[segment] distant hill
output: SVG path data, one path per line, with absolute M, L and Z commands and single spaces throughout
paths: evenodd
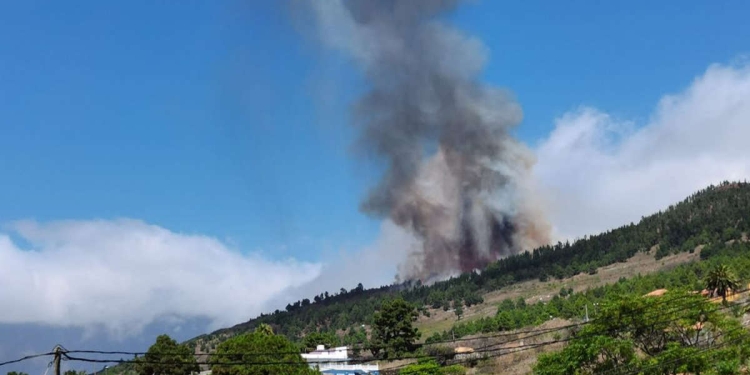
M 372 314 L 385 299 L 400 296 L 418 306 L 423 314 L 429 314 L 429 308 L 448 308 L 458 305 L 470 306 L 483 303 L 483 295 L 520 282 L 535 279 L 543 281 L 566 278 L 582 273 L 596 273 L 598 268 L 626 261 L 640 252 L 652 254 L 657 259 L 676 253 L 694 251 L 698 245 L 739 239 L 750 230 L 750 184 L 743 182 L 725 182 L 717 186 L 711 186 L 664 210 L 643 218 L 636 224 L 632 223 L 597 235 L 588 236 L 570 243 L 558 243 L 499 260 L 480 272 L 467 273 L 451 279 L 426 286 L 417 281 L 364 290 L 361 284 L 349 290 L 343 288 L 334 293 L 324 292 L 311 298 L 291 303 L 284 310 L 262 315 L 246 322 L 191 339 L 187 342 L 199 353 L 210 353 L 217 344 L 227 338 L 253 329 L 261 323 L 270 324 L 276 331 L 296 341 L 313 332 L 329 332 L 337 334 L 344 345 L 362 343 L 366 338 L 365 327 L 369 325 Z

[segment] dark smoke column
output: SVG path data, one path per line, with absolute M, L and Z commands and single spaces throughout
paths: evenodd
M 387 170 L 379 183 L 362 202 L 361 209 L 368 214 L 390 219 L 422 240 L 422 248 L 411 255 L 410 262 L 400 267 L 401 279 L 418 278 L 427 281 L 482 267 L 499 258 L 547 242 L 548 226 L 536 204 L 529 173 L 534 161 L 530 151 L 511 137 L 508 132 L 522 120 L 521 107 L 504 91 L 483 84 L 477 80 L 486 60 L 486 50 L 479 40 L 469 37 L 439 21 L 437 17 L 454 9 L 459 1 L 439 0 L 358 0 L 338 1 L 312 1 L 323 41 L 330 47 L 344 52 L 358 64 L 367 80 L 369 91 L 354 107 L 354 120 L 361 133 L 357 149 L 387 162 Z

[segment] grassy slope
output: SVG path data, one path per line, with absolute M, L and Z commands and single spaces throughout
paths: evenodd
M 497 310 L 497 304 L 504 299 L 515 299 L 522 296 L 529 304 L 546 301 L 559 292 L 561 288 L 572 288 L 574 292 L 580 292 L 594 287 L 616 282 L 622 277 L 628 278 L 639 274 L 643 275 L 673 268 L 677 265 L 697 260 L 700 253 L 700 246 L 695 253 L 681 253 L 668 256 L 659 260 L 654 259 L 655 248 L 648 253 L 639 253 L 624 263 L 618 263 L 599 268 L 596 275 L 580 274 L 570 278 L 545 282 L 534 280 L 518 283 L 484 295 L 484 303 L 463 309 L 465 312 L 462 321 L 477 319 L 484 316 L 494 316 Z M 446 311 L 439 309 L 429 309 L 431 317 L 421 316 L 416 325 L 423 334 L 423 339 L 434 333 L 450 329 L 458 320 L 452 310 Z

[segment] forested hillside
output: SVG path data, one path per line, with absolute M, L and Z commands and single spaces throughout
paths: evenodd
M 361 325 L 369 325 L 375 310 L 386 300 L 399 296 L 418 306 L 423 314 L 428 314 L 426 307 L 443 308 L 466 306 L 483 302 L 482 295 L 518 282 L 537 278 L 543 281 L 554 278 L 561 279 L 581 273 L 597 273 L 597 268 L 626 260 L 639 252 L 647 252 L 655 248 L 656 259 L 673 253 L 694 251 L 698 245 L 723 243 L 727 241 L 740 239 L 744 233 L 750 232 L 750 185 L 746 183 L 725 183 L 718 186 L 711 186 L 660 212 L 644 218 L 637 224 L 631 224 L 569 243 L 558 243 L 499 260 L 480 272 L 467 273 L 452 279 L 426 286 L 417 281 L 365 290 L 361 284 L 350 290 L 344 288 L 334 293 L 324 292 L 316 296 L 289 304 L 285 310 L 262 315 L 247 322 L 195 338 L 188 342 L 201 352 L 210 352 L 217 343 L 233 335 L 253 330 L 261 324 L 268 324 L 276 331 L 295 341 L 301 341 L 305 336 L 315 332 L 332 333 L 334 338 L 346 344 L 364 343 L 368 337 Z M 529 311 L 531 321 L 511 325 L 503 323 L 504 319 L 512 322 L 512 313 L 518 306 L 509 302 L 504 305 L 508 316 L 490 322 L 484 321 L 464 325 L 462 333 L 485 332 L 508 329 L 519 325 L 536 324 L 550 315 L 547 310 L 539 314 Z M 561 304 L 559 316 L 565 316 L 566 307 Z M 659 285 L 655 280 L 648 288 Z M 600 293 L 592 289 L 593 295 Z
M 427 343 L 448 340 L 452 337 L 458 338 L 468 335 L 511 330 L 539 325 L 551 318 L 559 318 L 573 320 L 580 318 L 585 305 L 593 307 L 609 298 L 613 296 L 635 295 L 640 296 L 659 289 L 702 290 L 705 286 L 705 279 L 710 270 L 721 264 L 731 264 L 733 270 L 737 270 L 736 275 L 739 280 L 750 280 L 750 244 L 743 242 L 737 242 L 727 245 L 723 242 L 717 242 L 702 250 L 701 259 L 705 261 L 683 264 L 671 270 L 627 279 L 623 277 L 615 283 L 590 289 L 584 292 L 574 293 L 563 288 L 547 303 L 526 304 L 524 299 L 520 298 L 514 301 L 507 299 L 501 302 L 494 317 L 485 317 L 470 321 L 457 323 L 450 332 L 437 333 L 427 339 Z M 593 319 L 597 317 L 597 311 L 592 308 L 589 315 Z

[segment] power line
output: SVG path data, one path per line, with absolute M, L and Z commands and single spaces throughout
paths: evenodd
M 553 332 L 574 327 L 579 327 L 592 322 L 567 325 L 562 327 L 544 329 L 530 330 L 476 338 L 469 338 L 465 340 L 472 340 L 485 339 L 494 337 L 517 336 L 528 333 L 532 333 L 532 335 L 486 346 L 479 349 L 479 352 L 488 353 L 508 349 L 507 353 L 492 354 L 491 357 L 510 354 L 521 351 L 558 343 L 566 342 L 571 340 L 584 338 L 586 336 L 578 336 L 565 339 L 508 348 L 492 348 L 523 339 L 527 339 Z M 271 362 L 237 361 L 168 361 L 140 358 L 137 363 L 146 364 L 158 364 L 189 365 L 193 364 L 204 365 L 251 365 L 274 364 L 307 365 L 306 363 L 281 361 Z M 209 356 L 225 356 L 254 357 L 266 355 L 272 356 L 289 355 L 299 355 L 300 353 L 296 351 L 292 352 L 245 353 L 223 353 L 203 354 Z M 100 363 L 133 363 L 133 360 L 113 359 L 95 359 L 70 356 L 66 354 L 67 358 L 71 360 Z M 110 351 L 82 350 L 73 350 L 66 353 L 113 354 L 124 354 L 128 355 L 147 354 L 142 352 Z M 436 358 L 436 355 L 410 355 L 386 359 L 389 361 L 407 359 Z M 375 356 L 349 360 L 349 362 L 362 363 L 378 360 Z M 688 297 L 691 295 L 682 295 L 668 299 L 660 300 L 659 305 Z M 686 307 L 677 306 L 672 308 L 680 310 Z M 159 353 L 166 356 L 166 353 Z M 200 356 L 202 354 L 192 354 Z
M 97 363 L 119 363 L 148 364 L 153 364 L 190 365 L 194 364 L 203 365 L 256 365 L 279 364 L 291 364 L 310 365 L 307 362 L 293 361 L 262 362 L 246 361 L 207 361 L 163 360 L 147 360 L 140 358 L 135 360 L 113 359 L 101 359 L 77 357 L 65 354 L 66 358 L 72 361 L 79 361 Z M 394 360 L 413 359 L 432 358 L 434 355 L 417 354 L 412 355 L 401 356 L 384 359 L 380 359 L 375 357 L 369 357 L 348 359 L 348 363 L 364 363 L 379 360 L 383 360 L 390 361 Z M 296 352 L 289 352 L 289 355 L 300 354 Z M 245 353 L 248 354 L 258 354 L 256 353 Z
M 420 343 L 413 345 L 416 347 L 421 347 L 446 343 L 450 343 L 467 341 L 482 340 L 504 337 L 518 336 L 524 334 L 532 334 L 531 338 L 539 335 L 583 326 L 592 322 L 580 322 L 559 327 L 508 332 L 503 332 L 495 334 L 478 337 L 468 338 L 461 338 L 453 340 L 447 340 L 433 341 L 429 343 Z M 302 354 L 298 351 L 281 352 L 276 350 L 276 352 L 254 353 L 243 353 L 239 352 L 231 353 L 192 353 L 191 355 L 196 357 L 207 356 L 253 356 Z M 66 353 L 98 354 L 111 355 L 126 355 L 137 356 L 150 354 L 146 352 L 118 351 L 82 350 L 66 350 Z M 689 294 L 683 294 L 669 299 L 659 300 L 658 304 L 663 304 L 686 298 L 692 296 Z M 352 349 L 368 350 L 368 346 L 362 345 L 360 346 L 352 346 Z M 164 355 L 181 355 L 181 352 L 167 352 L 159 354 Z M 735 293 L 741 293 L 750 290 L 746 289 Z
M 534 348 L 553 344 L 581 339 L 585 337 L 592 336 L 592 337 L 602 333 L 598 333 L 594 335 L 580 336 L 573 337 L 563 340 L 556 340 L 548 342 L 526 345 L 528 346 L 520 350 L 516 350 L 506 353 L 502 353 L 498 355 L 487 356 L 489 357 L 495 357 L 503 355 L 510 354 L 517 352 Z M 660 323 L 675 321 L 682 319 L 681 317 L 679 317 L 669 320 L 663 321 Z M 734 332 L 744 330 L 744 327 L 740 327 L 731 331 Z M 725 306 L 716 310 L 721 310 L 733 307 L 734 306 Z M 750 302 L 746 302 L 738 305 L 740 306 L 749 304 Z M 721 334 L 716 336 L 719 337 L 723 334 L 729 333 L 725 331 Z M 516 347 L 512 349 L 517 349 Z M 634 373 L 639 373 L 638 371 Z
M 603 334 L 600 332 L 592 332 L 588 334 L 579 335 L 575 336 L 565 339 L 555 340 L 545 343 L 545 345 L 576 340 L 600 335 Z M 655 325 L 665 324 L 675 322 L 679 320 L 684 319 L 684 317 L 674 317 L 676 318 L 667 319 L 654 322 L 652 323 Z M 612 334 L 624 332 L 628 332 L 633 330 L 633 328 L 626 328 L 624 329 L 617 329 L 611 330 L 607 333 Z M 688 309 L 684 306 L 682 307 L 678 307 L 673 310 L 679 311 Z M 725 306 L 717 309 L 717 311 L 727 309 L 733 306 Z M 750 304 L 750 301 L 740 304 L 736 306 L 740 306 Z M 699 300 L 697 304 L 693 304 L 686 306 L 688 307 L 696 305 L 700 303 Z M 532 344 L 528 346 L 533 346 L 536 344 Z M 489 346 L 497 346 L 497 344 Z M 677 311 L 671 311 L 672 313 Z
M 17 363 L 31 359 L 37 358 L 41 357 L 54 355 L 54 353 L 52 352 L 48 352 L 46 353 L 42 353 L 38 354 L 30 355 L 17 359 L 4 362 L 0 363 L 0 366 L 4 366 L 10 364 Z
M 688 357 L 679 357 L 672 360 L 660 363 L 656 363 L 651 365 L 643 366 L 632 370 L 622 375 L 632 375 L 641 373 L 647 369 L 655 368 L 667 365 L 679 363 L 682 360 L 686 359 Z M 711 350 L 716 350 L 728 345 L 736 343 L 745 338 L 739 337 L 732 340 L 723 342 L 716 346 L 711 347 L 711 346 L 697 350 L 696 353 L 700 353 L 707 352 Z M 723 336 L 727 334 L 745 330 L 745 327 L 739 327 L 729 331 L 725 331 L 719 334 L 715 338 Z M 612 369 L 602 375 L 613 371 Z
M 251 366 L 280 365 L 300 365 L 309 366 L 309 363 L 302 361 L 295 362 L 291 361 L 261 362 L 240 361 L 238 362 L 202 362 L 194 361 L 196 362 L 182 361 L 154 361 L 134 362 L 130 360 L 102 359 L 84 358 L 81 357 L 67 356 L 68 360 L 92 363 L 118 363 L 120 364 L 125 363 L 171 365 L 201 365 L 224 366 L 242 365 Z
M 594 321 L 585 322 L 575 323 L 559 327 L 505 332 L 478 337 L 468 338 L 461 338 L 453 340 L 447 340 L 435 341 L 428 343 L 421 343 L 413 345 L 416 347 L 421 347 L 446 343 L 451 343 L 465 341 L 485 340 L 502 337 L 509 337 L 530 334 L 533 336 L 527 336 L 522 339 L 534 337 L 544 334 L 583 326 L 591 323 Z M 287 355 L 302 354 L 298 351 L 286 351 L 288 352 L 274 351 L 276 352 L 248 353 L 237 352 L 221 353 L 192 353 L 191 355 L 196 357 L 207 356 L 215 356 L 219 357 L 226 356 L 248 356 Z M 96 354 L 115 355 L 129 355 L 133 356 L 148 355 L 148 352 L 114 351 L 86 350 L 67 350 L 66 353 Z M 690 297 L 691 295 L 687 294 L 677 296 L 669 299 L 659 300 L 659 304 L 669 303 L 673 301 Z M 184 353 L 178 352 L 164 352 L 159 355 L 181 355 Z M 119 359 L 109 363 L 122 363 L 130 361 Z M 368 346 L 357 346 L 352 349 L 368 349 Z M 516 340 L 499 343 L 500 344 L 505 344 Z
M 492 338 L 512 336 L 525 333 L 541 333 L 562 330 L 581 326 L 591 323 L 589 322 L 585 322 L 576 323 L 555 328 L 539 329 L 517 332 L 507 332 L 474 338 L 461 338 L 453 340 L 448 340 L 434 341 L 427 343 L 419 344 L 419 346 L 433 345 L 437 344 L 454 342 L 459 341 L 467 341 Z M 669 299 L 663 299 L 658 301 L 659 304 L 669 303 L 676 300 L 687 298 L 693 296 L 690 294 L 681 294 L 681 295 L 673 297 Z M 749 288 L 735 293 L 741 293 L 750 290 Z
M 502 350 L 509 350 L 506 352 L 494 353 L 489 355 L 485 355 L 481 358 L 470 358 L 457 362 L 455 364 L 470 362 L 481 359 L 494 358 L 512 354 L 519 352 L 549 345 L 582 339 L 586 337 L 591 337 L 602 334 L 600 333 L 592 333 L 588 335 L 573 336 L 568 338 L 524 345 L 510 348 L 503 348 L 484 350 L 494 346 L 506 344 L 512 342 L 512 341 L 497 344 L 494 344 L 476 351 L 475 353 L 483 353 L 494 352 Z M 667 323 L 677 321 L 685 317 L 676 317 L 676 318 L 664 320 L 656 323 Z M 734 306 L 726 306 L 716 309 L 721 310 L 733 307 Z M 408 364 L 394 368 L 396 369 L 408 366 Z M 750 302 L 746 302 L 738 306 L 746 305 Z M 677 310 L 685 310 L 684 306 L 683 308 L 677 308 Z M 680 298 L 674 298 L 671 300 L 678 299 Z M 700 300 L 695 302 L 700 303 Z M 629 331 L 627 328 L 625 332 Z
M 298 361 L 294 362 L 288 361 L 262 362 L 244 361 L 159 361 L 142 358 L 135 360 L 113 359 L 99 359 L 71 356 L 70 353 L 136 355 L 149 353 L 145 352 L 109 351 L 89 350 L 66 350 L 60 346 L 58 351 L 63 354 L 61 359 L 94 363 L 131 363 L 171 365 L 216 365 L 220 366 L 243 365 L 293 365 L 308 366 L 308 362 Z M 485 355 L 484 358 L 492 358 L 549 345 L 580 339 L 588 337 L 579 335 L 567 338 L 507 348 L 495 348 L 500 345 L 505 345 L 516 341 L 528 339 L 553 332 L 595 323 L 598 319 L 592 321 L 567 325 L 562 327 L 511 332 L 475 338 L 468 338 L 456 340 L 457 341 L 479 340 L 500 337 L 516 336 L 516 339 L 493 344 L 481 348 L 476 352 L 483 353 L 493 353 L 489 355 Z M 191 354 L 198 356 L 206 355 L 219 357 L 226 356 L 234 356 L 249 357 L 267 355 L 299 355 L 301 352 L 293 352 L 239 353 Z M 0 363 L 0 367 L 6 365 L 40 357 L 55 355 L 55 352 L 48 352 L 28 356 L 14 360 Z M 389 358 L 385 361 L 408 359 L 433 358 L 446 357 L 439 355 L 412 355 Z M 689 294 L 683 294 L 673 298 L 660 300 L 659 305 L 692 296 Z M 361 363 L 370 362 L 379 359 L 374 357 L 348 360 L 352 363 Z M 691 305 L 672 306 L 671 310 L 686 310 Z M 655 323 L 664 323 L 684 319 L 684 317 L 678 317 Z M 724 306 L 716 310 L 732 308 L 733 306 Z M 423 346 L 436 344 L 439 342 L 433 342 L 428 344 L 419 344 Z M 618 330 L 613 332 L 626 332 L 630 329 Z M 532 334 L 521 338 L 517 337 L 524 334 Z M 735 306 L 742 306 L 749 303 L 746 302 Z M 630 314 L 635 314 L 638 312 L 633 310 Z M 507 352 L 494 353 L 503 350 Z M 465 361 L 477 360 L 472 358 Z M 741 293 L 749 289 L 736 292 Z M 702 301 L 696 301 L 696 305 Z
M 492 358 L 496 358 L 527 350 L 545 346 L 579 339 L 580 337 L 550 341 L 541 343 L 529 344 L 521 347 L 507 348 L 510 351 L 486 355 L 480 358 L 469 358 L 453 363 L 456 364 L 462 364 L 470 362 Z M 662 366 L 670 363 L 671 362 L 677 362 L 681 359 L 685 359 L 685 357 L 681 357 L 669 362 L 664 362 L 640 368 L 626 374 L 641 374 L 643 369 L 648 368 Z M 699 352 L 704 352 L 710 350 L 714 350 L 730 344 L 734 342 L 738 342 L 744 338 L 740 337 L 730 342 L 725 342 L 714 347 L 705 348 L 698 351 Z M 737 329 L 731 331 L 734 332 L 744 330 L 744 328 L 737 328 Z M 408 364 L 393 368 L 398 369 L 408 366 Z M 600 374 L 606 374 L 615 370 L 611 369 L 606 372 Z M 499 351 L 506 348 L 498 349 Z M 722 335 L 717 335 L 718 337 Z
M 268 362 L 255 362 L 247 361 L 225 362 L 197 362 L 175 361 L 146 361 L 142 363 L 150 364 L 173 365 L 201 364 L 206 365 L 222 365 L 226 366 L 237 365 L 246 365 L 250 366 L 255 365 L 293 365 L 306 366 L 310 364 L 303 362 L 290 362 L 286 361 Z M 575 336 L 565 339 L 548 341 L 509 348 L 505 348 L 482 350 L 483 353 L 503 350 L 507 350 L 507 352 L 494 353 L 489 355 L 485 355 L 483 358 L 493 358 L 516 353 L 522 351 L 559 343 L 581 339 L 588 336 Z M 70 360 L 75 360 L 88 362 L 109 363 L 125 363 L 132 361 L 121 360 L 93 359 L 73 357 L 68 356 Z M 428 355 L 411 355 L 388 358 L 388 361 L 408 359 L 433 358 L 442 356 Z M 656 323 L 666 323 L 684 319 L 681 315 L 680 317 L 664 320 Z M 366 358 L 349 361 L 359 363 L 368 362 L 376 358 Z M 467 362 L 482 359 L 482 358 L 468 358 L 462 362 Z M 677 306 L 676 310 L 685 310 L 685 306 Z M 513 341 L 509 341 L 499 344 L 506 344 Z M 732 307 L 727 306 L 721 309 Z M 598 335 L 602 333 L 595 333 Z M 627 329 L 622 331 L 628 331 Z
M 550 329 L 545 330 L 529 331 L 535 333 L 531 335 L 524 337 L 518 340 L 523 340 L 539 336 L 544 334 L 567 329 L 572 328 L 579 327 L 592 324 L 598 321 L 600 319 L 595 319 L 597 320 L 587 322 L 583 322 Z M 683 294 L 672 298 L 658 301 L 659 304 L 669 303 L 677 300 L 686 298 L 692 296 L 688 294 L 686 295 Z M 480 348 L 480 350 L 488 349 L 495 346 L 507 344 L 516 340 L 513 340 L 494 344 Z M 683 307 L 674 307 L 673 305 L 672 309 L 680 310 L 685 308 Z M 669 320 L 661 322 L 655 322 L 658 323 L 668 323 Z M 700 301 L 696 301 L 696 303 L 700 303 Z M 582 338 L 584 336 L 579 336 Z

